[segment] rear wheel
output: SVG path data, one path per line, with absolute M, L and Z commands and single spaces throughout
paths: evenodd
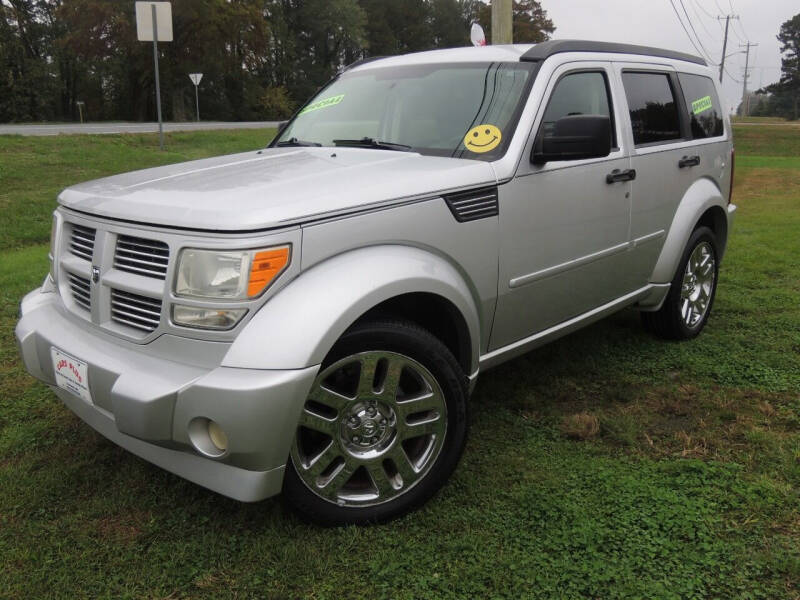
M 671 284 L 670 289 L 662 307 L 657 312 L 642 312 L 642 319 L 646 328 L 661 337 L 669 339 L 690 339 L 698 335 L 707 322 L 715 296 L 718 276 L 718 257 L 716 236 L 708 227 L 699 227 L 691 235 L 683 254 L 679 268 Z
M 285 477 L 284 494 L 290 505 L 308 519 L 324 524 L 366 523 L 388 520 L 418 507 L 440 488 L 456 466 L 466 439 L 466 388 L 464 375 L 450 351 L 433 335 L 412 323 L 399 321 L 381 321 L 358 325 L 343 335 L 323 363 L 302 412 Z

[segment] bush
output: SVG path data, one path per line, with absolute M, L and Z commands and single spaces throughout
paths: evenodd
M 282 87 L 270 87 L 265 89 L 259 100 L 259 110 L 265 118 L 272 119 L 284 119 L 289 117 L 295 111 L 295 104 L 291 99 L 286 88 Z

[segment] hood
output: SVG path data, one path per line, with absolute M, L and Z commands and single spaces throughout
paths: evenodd
M 71 186 L 61 193 L 58 201 L 65 207 L 100 216 L 158 225 L 220 231 L 239 231 L 271 228 L 358 209 L 465 187 L 496 183 L 493 168 L 482 161 L 424 156 L 414 153 L 352 148 L 305 148 L 274 148 L 171 165 L 126 173 Z

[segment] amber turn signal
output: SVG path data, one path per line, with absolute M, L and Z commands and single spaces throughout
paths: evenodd
M 290 250 L 289 246 L 280 247 L 258 252 L 254 256 L 250 271 L 248 286 L 248 297 L 255 297 L 262 293 L 267 286 L 281 273 L 289 262 Z

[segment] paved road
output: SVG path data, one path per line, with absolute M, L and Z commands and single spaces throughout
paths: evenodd
M 733 125 L 738 126 L 784 126 L 797 128 L 800 127 L 800 122 L 795 121 L 791 122 L 733 122 Z
M 24 125 L 6 125 L 0 124 L 0 135 L 15 134 L 33 136 L 52 136 L 62 134 L 108 134 L 131 133 L 152 133 L 158 131 L 158 124 L 150 122 L 146 123 L 110 122 L 106 123 Z M 164 132 L 230 129 L 252 129 L 277 127 L 278 121 L 265 121 L 261 122 L 198 122 L 164 123 Z

